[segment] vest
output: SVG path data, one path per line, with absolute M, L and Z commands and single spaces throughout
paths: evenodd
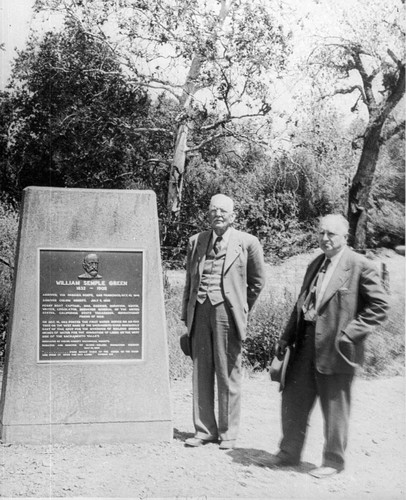
M 224 297 L 222 289 L 222 275 L 226 253 L 226 248 L 222 248 L 216 255 L 213 250 L 212 246 L 209 244 L 206 254 L 202 275 L 197 296 L 197 301 L 202 304 L 206 299 L 208 297 L 212 305 L 216 305 L 224 302 Z

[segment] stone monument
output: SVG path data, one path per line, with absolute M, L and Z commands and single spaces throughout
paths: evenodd
M 156 198 L 152 191 L 79 189 L 28 187 L 24 191 L 17 250 L 12 310 L 10 319 L 0 406 L 0 429 L 2 442 L 34 444 L 72 443 L 81 444 L 114 442 L 171 441 L 172 430 L 167 344 Z

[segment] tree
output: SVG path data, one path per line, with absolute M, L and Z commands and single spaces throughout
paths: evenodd
M 272 96 L 271 85 L 276 75 L 282 71 L 289 52 L 289 36 L 285 34 L 270 6 L 260 0 L 142 0 L 36 0 L 37 11 L 49 10 L 61 13 L 64 17 L 81 26 L 82 30 L 116 54 L 133 84 L 154 91 L 162 91 L 176 99 L 180 111 L 169 133 L 173 137 L 167 205 L 171 214 L 178 216 L 181 204 L 184 173 L 188 159 L 207 144 L 225 137 L 236 136 L 245 141 L 262 141 L 261 132 L 254 132 L 246 136 L 239 136 L 235 123 L 248 117 L 265 117 L 271 109 Z M 200 142 L 194 142 L 194 134 L 200 137 Z
M 149 124 L 155 113 L 161 117 L 156 123 L 165 124 L 165 132 L 173 112 L 160 97 L 153 105 L 144 89 L 128 83 L 112 53 L 102 44 L 71 24 L 59 33 L 46 33 L 42 39 L 34 36 L 30 39 L 25 50 L 20 52 L 14 64 L 10 86 L 12 91 L 2 95 L 2 106 L 5 112 L 2 117 L 2 139 L 1 144 L 3 151 L 2 173 L 3 189 L 18 198 L 21 189 L 30 184 L 72 187 L 120 188 L 133 184 L 152 188 L 151 169 L 146 163 L 150 153 L 164 155 L 165 149 L 171 144 L 156 129 L 153 140 L 144 131 L 145 124 Z
M 360 150 L 358 165 L 349 190 L 348 215 L 353 246 L 361 251 L 366 245 L 366 228 L 369 199 L 381 147 L 392 136 L 404 133 L 405 123 L 396 113 L 403 101 L 405 86 L 405 68 L 404 47 L 405 31 L 403 2 L 399 1 L 387 2 L 358 0 L 352 3 L 351 18 L 345 12 L 337 10 L 338 25 L 342 31 L 325 37 L 321 36 L 309 59 L 309 64 L 313 71 L 313 75 L 321 87 L 322 98 L 349 94 L 352 98 L 351 113 L 367 112 L 366 126 L 361 134 L 353 139 L 353 147 Z M 344 2 L 338 2 L 338 9 Z M 321 7 L 328 8 L 325 2 Z

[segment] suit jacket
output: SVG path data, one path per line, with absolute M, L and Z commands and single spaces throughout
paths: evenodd
M 386 319 L 388 307 L 387 295 L 381 284 L 380 278 L 376 268 L 368 259 L 346 247 L 330 280 L 321 301 L 315 326 L 316 369 L 323 374 L 342 373 L 354 373 L 356 367 L 362 364 L 364 356 L 364 340 L 374 327 Z M 296 344 L 299 348 L 303 338 L 304 328 L 304 322 L 302 307 L 310 284 L 318 270 L 324 258 L 324 253 L 313 260 L 307 269 L 298 299 L 289 321 L 281 337 L 289 345 Z M 342 339 L 344 333 L 353 342 L 346 342 Z
M 265 284 L 265 270 L 262 247 L 256 237 L 247 233 L 231 228 L 222 275 L 222 288 L 225 299 L 230 308 L 241 340 L 246 337 L 247 316 Z M 186 322 L 190 335 L 192 329 L 198 291 L 203 271 L 207 248 L 213 231 L 204 231 L 191 237 L 188 244 L 186 270 L 186 279 L 183 297 L 183 302 L 181 319 Z

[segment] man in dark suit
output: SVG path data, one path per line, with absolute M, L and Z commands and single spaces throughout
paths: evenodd
M 365 338 L 374 327 L 385 320 L 388 308 L 387 296 L 381 284 L 377 270 L 370 260 L 352 251 L 347 245 L 348 222 L 343 216 L 333 214 L 322 217 L 319 227 L 319 245 L 323 252 L 308 267 L 297 303 L 277 346 L 276 355 L 282 356 L 287 346 L 294 345 L 294 354 L 288 367 L 285 387 L 282 394 L 282 438 L 279 452 L 269 461 L 268 466 L 285 466 L 299 464 L 309 417 L 317 397 L 319 397 L 324 421 L 325 440 L 322 466 L 310 471 L 311 475 L 318 478 L 328 477 L 344 469 L 350 410 L 351 386 L 356 367 L 362 364 Z
M 209 209 L 209 218 L 212 230 L 199 233 L 190 238 L 187 253 L 186 280 L 183 298 L 182 319 L 186 324 L 191 341 L 191 347 L 193 362 L 193 417 L 195 429 L 195 436 L 186 440 L 186 445 L 195 447 L 220 440 L 220 449 L 234 448 L 237 437 L 240 416 L 241 376 L 241 346 L 246 335 L 247 317 L 265 283 L 265 272 L 262 248 L 256 237 L 232 228 L 235 217 L 233 200 L 224 195 L 220 194 L 212 197 Z M 214 407 L 214 395 L 215 377 L 217 381 L 218 399 L 218 422 L 216 419 Z

